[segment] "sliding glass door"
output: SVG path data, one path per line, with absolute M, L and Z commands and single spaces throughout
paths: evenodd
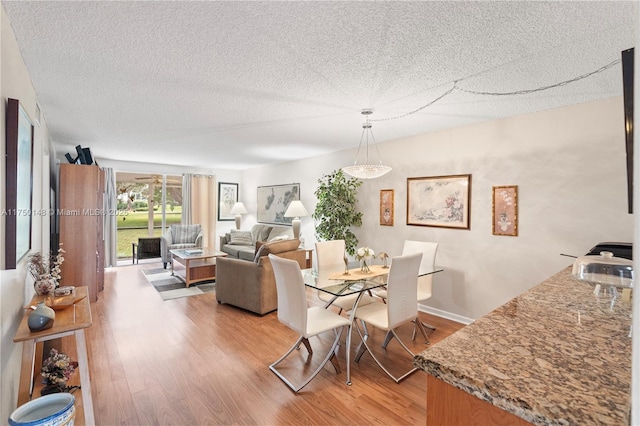
M 133 253 L 133 243 L 137 243 L 139 238 L 152 237 L 160 237 L 164 228 L 173 223 L 180 223 L 182 215 L 182 177 L 170 175 L 131 173 L 117 172 L 116 177 L 117 205 L 117 254 L 118 260 L 132 259 Z

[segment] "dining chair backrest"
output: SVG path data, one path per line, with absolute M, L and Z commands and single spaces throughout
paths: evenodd
M 269 253 L 269 259 L 272 265 L 275 278 L 277 291 L 278 320 L 301 335 L 307 335 L 307 305 L 305 287 L 299 264 L 294 260 L 282 258 Z
M 331 240 L 329 241 L 321 241 L 315 243 L 316 255 L 318 268 L 331 265 L 343 264 L 345 255 L 345 240 Z
M 416 318 L 418 313 L 417 304 L 417 289 L 418 275 L 420 264 L 422 257 L 422 253 L 414 253 L 393 258 L 389 272 L 387 284 L 387 303 L 388 325 L 389 329 L 393 329 L 407 322 L 412 321 Z
M 419 274 L 423 274 L 434 269 L 435 265 L 435 260 L 438 247 L 438 243 L 421 241 L 405 240 L 402 254 L 405 255 L 415 253 L 422 253 L 423 255 L 420 265 Z M 430 298 L 432 293 L 432 282 L 433 274 L 420 276 L 418 279 L 418 287 L 417 291 L 418 295 L 418 301 L 426 300 Z

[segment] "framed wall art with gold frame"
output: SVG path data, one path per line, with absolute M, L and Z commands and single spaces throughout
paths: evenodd
M 380 225 L 387 226 L 394 226 L 394 189 L 385 189 L 380 191 Z
M 510 236 L 518 236 L 518 188 L 515 184 L 510 186 L 494 186 L 492 198 L 492 215 L 493 219 L 492 224 L 493 235 Z
M 470 229 L 471 174 L 459 175 L 407 178 L 407 225 L 412 225 L 464 229 Z

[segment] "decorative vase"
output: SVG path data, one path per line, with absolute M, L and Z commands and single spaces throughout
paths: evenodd
M 51 277 L 46 275 L 42 275 L 39 280 L 35 281 L 34 286 L 35 291 L 37 295 L 41 296 L 45 296 L 53 293 L 56 287 L 56 281 Z
M 46 306 L 44 302 L 39 302 L 35 310 L 29 315 L 28 320 L 28 326 L 31 331 L 39 331 L 47 329 L 52 327 L 55 317 L 55 312 L 51 307 Z
M 371 272 L 367 262 L 368 262 L 368 260 L 367 258 L 363 258 L 361 261 L 361 272 L 366 273 L 367 273 Z

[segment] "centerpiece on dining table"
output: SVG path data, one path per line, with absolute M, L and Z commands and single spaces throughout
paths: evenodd
M 355 258 L 361 262 L 361 272 L 366 273 L 370 273 L 371 271 L 369 265 L 371 265 L 372 260 L 375 255 L 375 253 L 371 248 L 367 247 L 361 247 L 356 250 Z

